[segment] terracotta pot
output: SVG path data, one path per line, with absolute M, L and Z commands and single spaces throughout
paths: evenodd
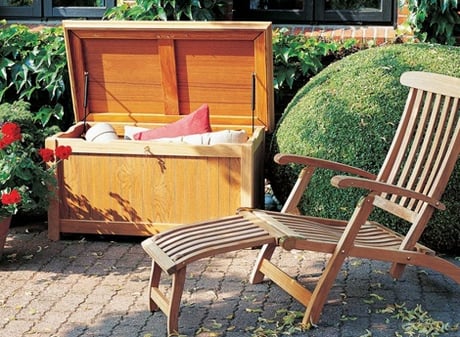
M 6 240 L 10 226 L 11 222 L 11 217 L 6 217 L 8 218 L 0 219 L 0 258 L 2 255 L 3 251 Z

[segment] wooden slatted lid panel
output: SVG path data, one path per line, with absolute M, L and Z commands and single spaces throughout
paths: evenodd
M 270 131 L 274 127 L 272 45 L 271 24 L 266 22 L 157 22 L 75 21 L 69 20 L 63 22 L 75 117 L 76 121 L 101 122 L 146 126 L 158 126 L 173 122 L 192 112 L 203 104 L 209 104 L 211 124 L 223 128 L 237 129 L 250 126 L 261 126 Z

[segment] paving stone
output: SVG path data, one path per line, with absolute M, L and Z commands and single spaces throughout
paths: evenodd
M 10 319 L 7 325 L 3 327 L 1 331 L 3 336 L 9 336 L 14 337 L 12 336 L 18 337 L 26 335 L 27 331 L 29 331 L 32 327 L 34 323 L 34 322 L 30 320 L 20 319 L 22 320 L 14 319 Z
M 40 337 L 166 337 L 166 316 L 161 312 L 151 313 L 148 309 L 148 289 L 151 261 L 141 248 L 140 239 L 117 239 L 91 236 L 84 240 L 74 237 L 65 237 L 60 241 L 52 242 L 47 239 L 46 226 L 28 232 L 24 226 L 11 229 L 5 253 L 0 262 L 0 336 L 17 337 L 27 336 Z M 380 311 L 390 304 L 405 303 L 407 308 L 414 308 L 420 304 L 433 318 L 453 325 L 460 323 L 459 286 L 441 275 L 421 268 L 408 267 L 400 280 L 394 281 L 387 273 L 390 265 L 386 263 L 348 258 L 330 293 L 317 327 L 293 336 L 322 337 L 354 337 L 370 333 L 374 337 L 393 336 L 397 333 L 402 334 L 402 322 Z M 188 266 L 179 322 L 181 333 L 185 336 L 251 337 L 255 328 L 276 326 L 270 320 L 281 320 L 284 312 L 305 311 L 303 307 L 269 280 L 252 286 L 248 281 L 252 268 L 257 256 L 259 249 L 245 249 L 194 262 Z M 285 252 L 277 247 L 273 259 L 308 288 L 312 287 L 325 265 L 327 255 L 300 251 Z M 161 288 L 167 291 L 170 287 L 170 280 L 161 279 Z M 441 335 L 447 337 L 458 336 L 458 330 Z

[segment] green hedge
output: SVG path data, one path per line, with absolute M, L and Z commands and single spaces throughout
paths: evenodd
M 318 157 L 341 162 L 362 168 L 377 173 L 390 144 L 407 96 L 408 89 L 400 85 L 399 78 L 403 72 L 411 70 L 425 70 L 460 77 L 460 48 L 447 46 L 423 44 L 401 44 L 362 50 L 329 66 L 309 81 L 297 94 L 287 108 L 274 133 L 269 152 L 270 159 L 277 152 L 292 153 Z M 437 212 L 423 237 L 423 242 L 439 251 L 459 253 L 460 249 L 460 218 L 459 207 L 460 171 L 458 165 L 443 199 L 449 208 L 446 212 Z M 330 186 L 330 179 L 334 172 L 320 171 L 313 178 L 311 187 L 306 194 L 301 203 L 302 212 L 318 216 L 345 218 L 349 216 L 361 191 L 337 190 Z M 296 166 L 276 166 L 269 158 L 268 175 L 278 198 L 284 200 L 293 184 L 300 168 Z M 392 227 L 401 230 L 407 226 L 398 223 Z

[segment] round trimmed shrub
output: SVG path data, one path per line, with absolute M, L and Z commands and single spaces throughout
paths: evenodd
M 287 107 L 273 135 L 268 154 L 268 174 L 275 193 L 281 201 L 285 200 L 296 179 L 300 167 L 296 165 L 279 166 L 273 163 L 273 155 L 279 152 L 311 156 L 337 161 L 365 169 L 373 173 L 377 173 L 382 164 L 394 134 L 409 90 L 398 82 L 402 72 L 414 70 L 436 72 L 460 78 L 460 47 L 423 44 L 398 44 L 360 51 L 330 65 L 310 80 L 296 95 Z M 330 185 L 330 178 L 338 172 L 317 170 L 299 206 L 302 213 L 317 216 L 347 219 L 351 214 L 359 197 L 366 192 L 354 189 L 336 189 Z M 438 251 L 458 254 L 460 250 L 460 198 L 460 166 L 458 163 L 443 198 L 449 210 L 436 212 L 420 241 Z M 406 231 L 409 225 L 382 212 L 377 212 L 373 218 L 400 232 Z

